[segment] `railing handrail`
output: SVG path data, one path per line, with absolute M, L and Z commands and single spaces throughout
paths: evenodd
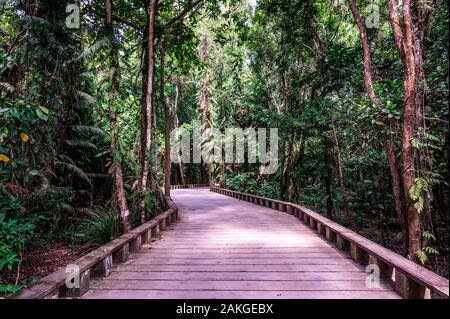
M 209 184 L 189 184 L 181 185 L 183 184 L 180 184 L 176 185 L 170 185 L 170 189 L 188 189 L 204 187 L 209 187 Z
M 391 279 L 395 285 L 396 290 L 403 298 L 424 298 L 428 297 L 449 298 L 449 280 L 368 239 L 312 210 L 301 205 L 268 198 L 256 195 L 240 192 L 218 187 L 214 187 L 212 191 L 226 195 L 249 201 L 256 204 L 261 205 L 292 214 L 301 219 L 320 234 L 325 236 L 328 241 L 335 242 L 339 249 L 344 250 L 349 250 L 353 259 L 363 264 L 376 264 L 380 270 L 380 275 L 386 279 Z M 430 294 L 426 293 L 428 288 Z

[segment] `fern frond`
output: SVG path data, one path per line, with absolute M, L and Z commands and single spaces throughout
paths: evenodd
M 9 92 L 13 92 L 15 90 L 14 85 L 13 87 L 10 83 L 4 82 L 0 82 L 0 87 L 4 88 L 5 90 Z
M 94 43 L 93 45 L 85 49 L 80 55 L 76 57 L 75 61 L 78 61 L 84 58 L 91 56 L 103 48 L 108 47 L 109 47 L 110 43 L 110 41 L 106 38 L 102 38 Z
M 65 142 L 69 145 L 73 147 L 82 148 L 87 148 L 95 150 L 97 150 L 97 146 L 95 145 L 91 142 L 83 140 L 66 140 Z
M 75 125 L 77 126 L 72 126 L 72 130 L 77 133 L 82 134 L 84 134 L 99 137 L 103 137 L 107 135 L 103 130 L 97 127 L 93 126 L 79 125 Z
M 88 103 L 92 105 L 96 105 L 97 103 L 97 99 L 91 95 L 90 95 L 87 93 L 80 91 L 76 90 L 75 93 L 76 96 L 83 99 Z
M 75 175 L 81 180 L 92 186 L 92 182 L 91 180 L 83 170 L 77 166 L 76 165 L 65 162 L 58 161 L 54 164 L 56 165 L 67 171 L 72 174 Z
M 75 161 L 74 163 L 73 159 L 66 155 L 62 154 L 61 155 L 60 153 L 59 158 L 65 162 L 67 162 L 71 164 L 75 165 Z
M 62 202 L 63 203 L 58 203 L 56 204 L 56 208 L 60 211 L 69 212 L 67 213 L 72 213 L 76 212 L 76 209 L 72 206 L 66 203 Z

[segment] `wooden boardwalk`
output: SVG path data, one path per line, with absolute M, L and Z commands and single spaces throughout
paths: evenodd
M 89 291 L 85 294 L 84 298 L 228 298 L 252 298 L 256 299 L 273 298 L 372 298 L 383 299 L 400 298 L 390 284 L 382 281 L 379 288 L 368 288 L 366 284 L 367 274 L 363 266 L 354 262 L 348 253 L 342 252 L 296 218 L 290 215 L 212 192 L 205 188 L 200 189 L 172 190 L 172 198 L 179 208 L 180 220 L 149 245 L 144 245 L 138 253 L 132 254 L 126 263 L 115 265 L 111 275 L 103 279 L 91 279 Z

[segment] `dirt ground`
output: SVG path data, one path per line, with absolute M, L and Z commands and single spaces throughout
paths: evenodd
M 83 247 L 71 247 L 64 243 L 56 243 L 51 245 L 35 247 L 24 254 L 22 261 L 19 267 L 15 267 L 9 271 L 4 271 L 0 277 L 0 285 L 14 285 L 16 282 L 20 285 L 24 287 L 70 263 L 79 257 L 84 251 Z M 0 293 L 0 297 L 5 297 L 5 295 Z

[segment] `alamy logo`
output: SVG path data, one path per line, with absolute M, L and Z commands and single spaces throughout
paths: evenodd
M 72 29 L 79 29 L 80 27 L 80 8 L 78 4 L 70 4 L 66 6 L 66 13 L 70 13 L 66 18 L 66 24 L 67 28 Z
M 66 266 L 66 268 L 65 272 L 69 274 L 66 278 L 65 283 L 67 288 L 71 289 L 74 288 L 80 288 L 80 269 L 78 265 L 70 264 Z
M 365 270 L 368 274 L 366 278 L 366 287 L 369 288 L 373 288 L 375 289 L 380 288 L 380 270 L 378 265 L 374 264 L 369 264 L 366 268 Z
M 203 162 L 208 164 L 213 163 L 257 163 L 261 164 L 261 174 L 274 174 L 278 168 L 278 128 L 260 128 L 256 129 L 252 128 L 243 129 L 239 128 L 226 128 L 223 132 L 216 128 L 211 128 L 201 129 L 201 123 L 198 121 L 193 123 L 193 131 L 192 136 L 189 131 L 183 128 L 174 129 L 171 133 L 171 158 L 173 163 L 199 163 Z

